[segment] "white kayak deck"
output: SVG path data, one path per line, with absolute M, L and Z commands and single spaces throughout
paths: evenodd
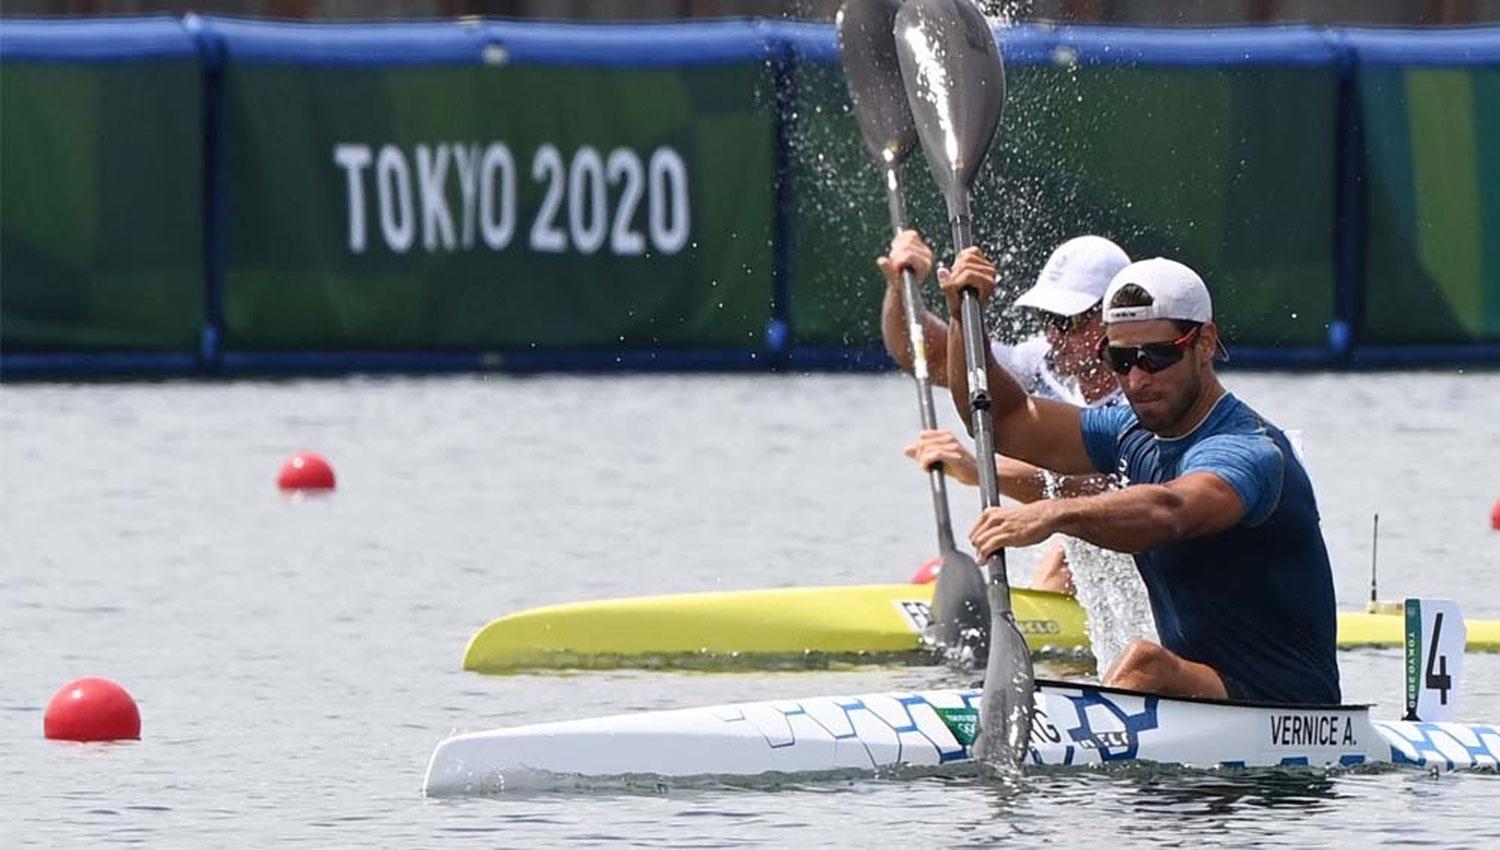
M 973 762 L 970 745 L 982 692 L 978 690 L 935 690 L 743 703 L 538 724 L 455 736 L 440 743 L 430 760 L 424 788 L 429 795 L 485 794 L 530 787 L 555 787 L 560 779 L 734 777 L 891 771 L 902 768 L 941 768 Z M 1033 764 L 1093 766 L 1141 761 L 1205 768 L 1286 766 L 1345 767 L 1367 764 L 1409 765 L 1449 770 L 1500 767 L 1500 728 L 1489 724 L 1371 721 L 1367 706 L 1307 706 L 1172 698 L 1087 684 L 1042 680 L 1038 684 L 1030 760 Z

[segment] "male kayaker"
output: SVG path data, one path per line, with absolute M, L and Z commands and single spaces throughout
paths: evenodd
M 1019 378 L 1031 393 L 1090 406 L 1120 398 L 1120 390 L 1110 371 L 1099 363 L 1095 351 L 1103 332 L 1099 305 L 1111 277 L 1131 261 L 1125 251 L 1106 237 L 1087 235 L 1070 239 L 1053 251 L 1038 275 L 1036 284 L 1015 300 L 1011 307 L 1035 309 L 1042 320 L 1042 332 L 1011 346 L 992 339 L 991 347 L 998 362 Z M 906 230 L 894 237 L 889 255 L 876 261 L 887 282 L 881 313 L 882 337 L 888 354 L 909 374 L 914 366 L 902 296 L 900 268 L 910 268 L 920 284 L 933 269 L 933 253 L 916 230 Z M 934 385 L 947 386 L 947 323 L 924 309 L 920 318 L 924 333 L 926 354 Z
M 995 441 L 1007 454 L 1062 473 L 1122 472 L 1131 484 L 1111 492 L 985 510 L 970 535 L 981 557 L 1003 547 L 1032 545 L 1058 532 L 1133 555 L 1148 590 L 1162 644 L 1135 640 L 1103 677 L 1106 684 L 1170 695 L 1304 703 L 1336 703 L 1341 698 L 1335 648 L 1336 617 L 1331 572 L 1311 483 L 1283 432 L 1224 389 L 1213 368 L 1220 341 L 1207 288 L 1199 275 L 1182 263 L 1160 258 L 1130 264 L 1113 278 L 1103 299 L 1105 338 L 1098 355 L 1115 372 L 1129 406 L 1084 408 L 1027 394 L 1014 377 L 986 357 Z M 978 249 L 967 249 L 940 282 L 951 311 L 948 364 L 952 398 L 967 423 L 971 418 L 959 310 L 961 290 L 973 286 L 984 303 L 993 295 L 997 269 Z
M 993 339 L 990 346 L 997 361 L 1022 380 L 1028 392 L 1087 406 L 1119 404 L 1124 399 L 1112 373 L 1100 363 L 1095 353 L 1103 332 L 1099 303 L 1112 276 L 1131 262 L 1125 251 L 1109 239 L 1093 234 L 1069 239 L 1051 253 L 1034 284 L 1011 305 L 1040 313 L 1043 332 L 1010 346 Z M 882 306 L 882 336 L 887 351 L 902 369 L 911 373 L 913 358 L 901 290 L 901 268 L 910 268 L 920 283 L 933 268 L 933 253 L 916 231 L 908 230 L 895 236 L 888 255 L 876 261 L 888 284 Z M 949 430 L 922 431 L 905 452 L 926 470 L 940 462 L 945 472 L 961 483 L 976 487 L 979 477 L 972 452 Z M 1018 501 L 1031 503 L 1048 495 L 1041 469 L 1004 455 L 995 458 L 1002 494 Z M 947 387 L 948 357 L 947 323 L 923 308 L 920 320 L 933 384 Z M 1038 563 L 1032 582 L 1034 588 L 1073 594 L 1073 579 L 1061 543 L 1055 543 Z M 1098 491 L 1107 483 L 1095 475 L 1084 478 L 1057 479 L 1056 489 L 1065 495 Z

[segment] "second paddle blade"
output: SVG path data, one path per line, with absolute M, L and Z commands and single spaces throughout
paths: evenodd
M 886 168 L 898 165 L 917 144 L 916 132 L 905 95 L 893 34 L 895 16 L 901 4 L 899 0 L 845 0 L 835 21 L 843 66 L 863 139 L 872 157 Z
M 981 711 L 979 736 L 975 745 L 975 757 L 984 765 L 1004 771 L 1013 771 L 1021 765 L 1029 747 L 1035 698 L 1034 675 L 1030 652 L 1011 611 L 1007 588 L 992 584 L 990 604 L 995 613 L 992 619 L 989 656 L 986 668 L 984 695 Z
M 991 613 L 984 580 L 974 560 L 965 553 L 951 549 L 942 553 L 942 566 L 935 583 L 930 622 L 926 636 L 929 642 L 942 650 L 947 658 L 962 665 L 984 666 L 988 650 Z

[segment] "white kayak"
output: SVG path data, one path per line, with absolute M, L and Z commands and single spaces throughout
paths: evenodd
M 424 786 L 427 795 L 440 796 L 567 788 L 582 782 L 702 778 L 721 782 L 766 777 L 960 770 L 971 764 L 981 690 L 936 690 L 744 703 L 546 723 L 460 735 L 441 742 L 431 757 Z M 1300 766 L 1339 768 L 1373 763 L 1447 769 L 1500 768 L 1500 728 L 1486 724 L 1371 720 L 1368 705 L 1316 706 L 1173 698 L 1082 683 L 1039 681 L 1030 756 L 1033 765 L 1097 766 L 1133 762 L 1151 762 L 1201 768 Z

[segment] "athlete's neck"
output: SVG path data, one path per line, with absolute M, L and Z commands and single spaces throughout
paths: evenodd
M 1167 438 L 1177 438 L 1189 434 L 1199 427 L 1212 411 L 1217 403 L 1225 394 L 1225 390 L 1214 374 L 1210 373 L 1198 397 L 1180 420 L 1170 427 L 1156 432 L 1158 437 Z

